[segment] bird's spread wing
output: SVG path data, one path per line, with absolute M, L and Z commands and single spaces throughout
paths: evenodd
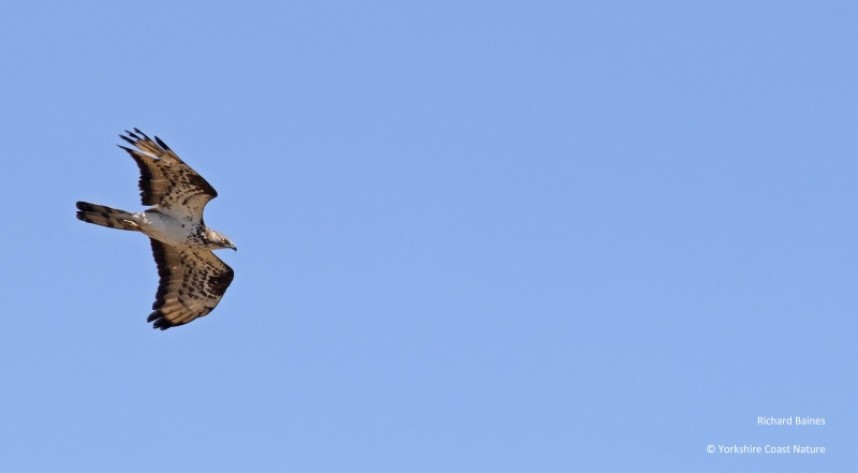
M 139 186 L 143 205 L 158 206 L 161 211 L 178 219 L 202 224 L 204 207 L 209 201 L 217 196 L 215 189 L 201 176 L 185 163 L 161 140 L 156 136 L 154 140 L 135 127 L 134 132 L 126 131 L 126 135 L 119 135 L 123 140 L 132 145 L 134 149 L 119 145 L 133 157 L 140 170 Z
M 160 282 L 152 312 L 147 320 L 154 323 L 154 328 L 164 330 L 171 327 L 186 324 L 199 317 L 203 317 L 213 310 L 219 302 L 233 279 L 234 271 L 210 251 L 181 250 L 151 239 L 152 250 L 158 267 Z

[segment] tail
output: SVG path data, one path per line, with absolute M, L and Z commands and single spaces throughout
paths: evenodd
M 90 223 L 123 230 L 139 230 L 138 226 L 135 222 L 132 213 L 121 210 L 114 209 L 106 206 L 97 205 L 84 202 L 77 202 L 76 204 L 78 211 L 76 215 L 78 219 Z

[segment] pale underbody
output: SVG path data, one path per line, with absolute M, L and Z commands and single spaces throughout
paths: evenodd
M 192 236 L 200 235 L 199 225 L 186 221 L 179 220 L 160 211 L 156 206 L 142 212 L 134 213 L 128 221 L 146 235 L 172 247 L 199 250 L 207 250 L 207 245 L 201 240 Z

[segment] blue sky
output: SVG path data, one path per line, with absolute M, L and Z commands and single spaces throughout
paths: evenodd
M 0 370 L 4 384 L 0 413 L 0 471 L 293 471 L 297 472 L 848 471 L 856 465 L 856 284 L 858 113 L 856 7 L 836 2 L 378 2 L 112 3 L 12 2 L 0 19 L 2 161 L 0 192 L 5 211 L 0 243 L 5 248 Z M 215 313 L 188 326 L 157 333 L 146 322 L 158 278 L 146 238 L 83 224 L 73 217 L 76 199 L 139 210 L 136 165 L 115 146 L 121 131 L 132 126 L 161 137 L 221 193 L 206 209 L 206 222 L 234 239 L 241 251 L 221 255 L 236 271 L 235 281 Z M 707 445 L 825 445 L 825 455 L 707 455 Z M 757 416 L 825 418 L 826 426 L 757 426 Z

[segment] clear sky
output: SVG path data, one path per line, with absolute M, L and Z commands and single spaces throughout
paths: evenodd
M 858 86 L 858 7 L 842 2 L 461 2 L 11 2 L 0 17 L 0 99 L 3 329 L 0 333 L 0 472 L 206 472 L 645 472 L 855 471 L 858 280 Z M 122 130 L 134 127 L 161 137 L 220 192 L 206 210 L 206 222 L 235 240 L 240 251 L 219 253 L 236 271 L 235 281 L 214 313 L 189 325 L 159 333 L 146 322 L 158 281 L 147 238 L 85 224 L 74 219 L 76 199 L 139 210 L 136 165 L 115 145 Z M 722 447 L 825 446 L 826 454 L 723 453 Z M 758 426 L 757 417 L 824 418 L 825 426 Z

